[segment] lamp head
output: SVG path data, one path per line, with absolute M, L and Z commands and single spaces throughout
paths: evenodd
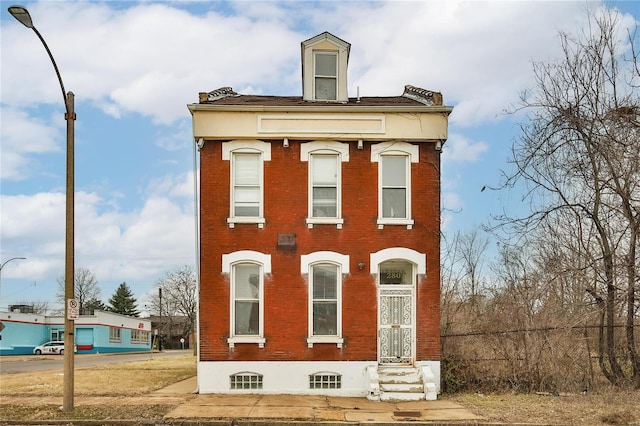
M 22 6 L 18 5 L 13 5 L 8 8 L 9 13 L 26 27 L 32 29 L 34 28 L 32 20 L 29 13 L 27 9 Z

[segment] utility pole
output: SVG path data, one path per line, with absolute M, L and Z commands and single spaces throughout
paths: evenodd
M 163 289 L 159 288 L 159 314 L 158 335 L 158 349 L 161 353 L 162 349 L 162 334 L 161 330 L 162 322 L 162 290 Z

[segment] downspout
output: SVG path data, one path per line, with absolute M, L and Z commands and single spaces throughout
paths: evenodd
M 196 393 L 199 393 L 200 383 L 199 365 L 200 353 L 200 323 L 199 319 L 200 301 L 200 261 L 199 214 L 198 167 L 197 169 L 197 153 L 202 147 L 204 143 L 203 139 L 199 138 L 193 145 L 193 174 L 194 196 L 194 215 L 195 249 L 196 285 L 196 294 L 197 298 L 196 313 L 196 326 L 195 351 L 197 366 L 197 384 Z

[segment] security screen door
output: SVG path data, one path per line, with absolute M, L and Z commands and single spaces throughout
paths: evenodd
M 379 283 L 379 364 L 412 364 L 414 355 L 414 279 L 413 266 L 410 262 L 398 261 L 388 261 L 380 264 Z

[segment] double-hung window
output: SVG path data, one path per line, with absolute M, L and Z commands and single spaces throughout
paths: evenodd
M 308 194 L 308 214 L 306 222 L 310 229 L 315 224 L 334 224 L 340 229 L 343 223 L 341 203 L 341 177 L 342 163 L 349 160 L 349 146 L 345 143 L 325 141 L 304 142 L 301 146 L 301 161 L 307 161 L 309 181 Z
M 256 264 L 248 263 L 233 264 L 233 304 L 232 308 L 234 313 L 233 318 L 233 336 L 259 336 L 262 327 L 261 320 L 261 313 L 262 309 L 261 296 L 262 291 L 260 266 Z
M 234 153 L 232 166 L 233 172 L 233 216 L 238 218 L 243 217 L 256 218 L 261 216 L 262 201 L 261 168 L 261 155 L 254 153 Z
M 260 141 L 232 141 L 223 143 L 222 157 L 230 162 L 231 175 L 230 180 L 230 213 L 227 221 L 230 227 L 234 227 L 236 223 L 256 223 L 259 227 L 263 227 L 265 222 L 264 215 L 264 202 L 263 198 L 264 186 L 264 179 L 263 174 L 264 162 L 270 160 L 270 144 Z
M 323 343 L 336 344 L 339 348 L 343 345 L 342 328 L 342 275 L 349 272 L 349 256 L 334 252 L 321 251 L 301 256 L 301 273 L 308 274 L 309 290 L 309 331 L 307 342 L 310 349 L 315 344 Z
M 317 51 L 314 55 L 314 71 L 315 78 L 314 91 L 316 100 L 337 100 L 337 71 L 338 57 L 337 52 L 329 52 Z
M 401 142 L 387 142 L 372 145 L 372 162 L 378 162 L 378 178 L 379 182 L 378 201 L 378 225 L 380 229 L 385 225 L 405 225 L 410 229 L 414 223 L 411 213 L 411 164 L 418 161 L 419 153 L 417 145 Z
M 338 218 L 338 179 L 339 155 L 335 154 L 312 154 L 310 159 L 311 181 L 311 214 L 313 218 Z
M 338 266 L 330 264 L 318 264 L 311 267 L 312 283 L 312 336 L 337 336 L 338 328 Z
M 409 207 L 408 198 L 408 182 L 409 178 L 408 173 L 409 167 L 408 156 L 404 155 L 382 155 L 380 163 L 381 173 L 381 207 L 382 219 L 408 219 L 408 211 Z
M 264 275 L 270 273 L 270 255 L 252 251 L 240 251 L 222 255 L 222 272 L 229 274 L 230 288 L 230 332 L 228 341 L 230 348 L 239 343 L 253 343 L 263 347 L 265 342 L 264 335 Z

